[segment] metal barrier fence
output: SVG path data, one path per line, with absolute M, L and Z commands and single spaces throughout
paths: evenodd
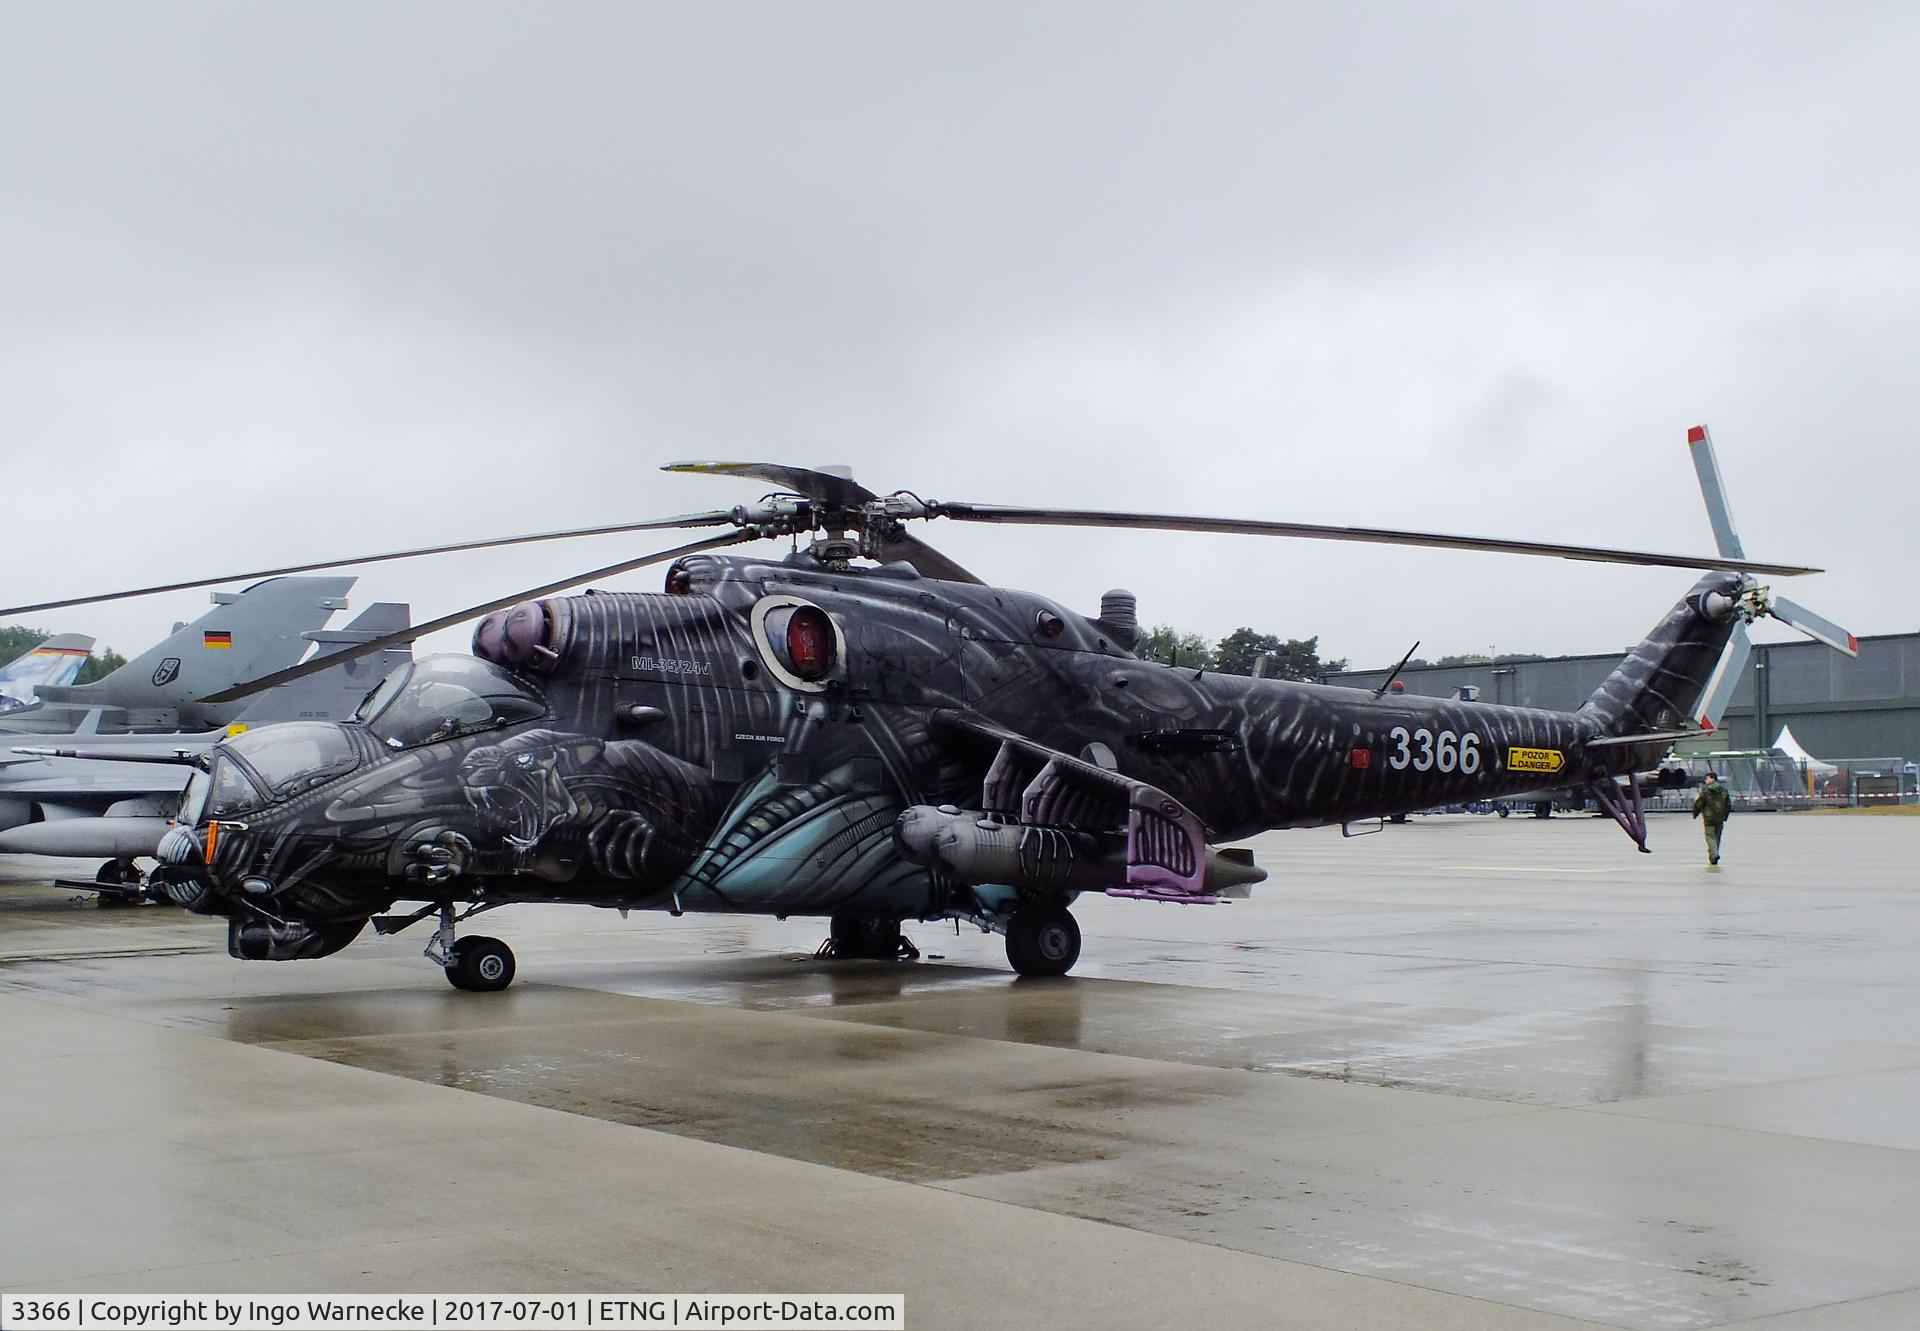
M 1701 779 L 1709 768 L 1726 784 L 1736 809 L 1775 810 L 1817 807 L 1873 807 L 1920 803 L 1920 773 L 1913 762 L 1897 757 L 1799 761 L 1777 752 L 1728 752 L 1668 760 L 1666 766 L 1685 765 L 1689 770 L 1689 786 L 1648 795 L 1648 807 L 1670 811 L 1690 809 Z

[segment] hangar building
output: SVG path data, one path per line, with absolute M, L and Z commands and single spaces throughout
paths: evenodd
M 1920 632 L 1859 638 L 1859 658 L 1850 658 L 1812 640 L 1755 645 L 1721 725 L 1730 748 L 1747 749 L 1770 745 L 1785 724 L 1809 753 L 1821 758 L 1920 757 Z M 1463 685 L 1477 688 L 1480 701 L 1566 710 L 1577 709 L 1623 658 L 1622 652 L 1498 665 L 1410 667 L 1401 673 L 1408 693 L 1447 698 Z M 1327 683 L 1377 689 L 1387 675 L 1384 670 L 1342 672 L 1327 676 Z

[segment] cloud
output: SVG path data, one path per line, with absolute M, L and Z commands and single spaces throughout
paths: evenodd
M 319 555 L 686 510 L 748 498 L 742 487 L 653 471 L 687 455 L 851 462 L 869 483 L 951 498 L 1161 508 L 1695 549 L 1709 540 L 1681 442 L 1689 424 L 1713 424 L 1749 549 L 1835 569 L 1795 595 L 1865 633 L 1914 628 L 1901 557 L 1920 395 L 1904 361 L 1920 337 L 1911 69 L 1920 17 L 1898 5 L 1817 14 L 1794 7 L 761 6 L 399 5 L 376 8 L 180 5 L 99 15 L 65 6 L 9 9 L 0 50 L 0 246 L 21 259 L 0 270 L 0 416 L 22 549 L 87 532 L 64 565 L 15 575 L 21 598 Z M 1609 650 L 1640 636 L 1685 576 L 1480 557 L 1183 537 L 936 529 L 926 533 L 980 572 L 1087 606 L 1116 582 L 1141 591 L 1144 614 L 1217 636 L 1241 624 L 1304 636 L 1359 661 L 1392 659 L 1414 636 L 1444 650 Z M 369 571 L 355 597 L 412 599 L 423 615 L 618 557 L 621 541 Z M 195 602 L 97 609 L 68 622 L 129 650 L 196 607 Z

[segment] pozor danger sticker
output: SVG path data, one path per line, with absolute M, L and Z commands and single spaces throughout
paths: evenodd
M 1511 771 L 1547 773 L 1557 773 L 1565 764 L 1565 756 L 1562 750 L 1541 748 L 1509 747 L 1506 768 Z

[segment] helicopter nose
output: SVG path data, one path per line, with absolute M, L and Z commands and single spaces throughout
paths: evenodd
M 170 866 L 181 867 L 203 866 L 205 862 L 200 844 L 189 828 L 177 826 L 168 831 L 161 839 L 155 851 L 156 858 L 162 863 Z
M 190 828 L 176 826 L 165 834 L 156 848 L 155 857 L 161 863 L 149 881 L 165 900 L 196 913 L 210 913 L 216 909 L 217 899 L 213 886 L 212 875 L 199 841 Z

